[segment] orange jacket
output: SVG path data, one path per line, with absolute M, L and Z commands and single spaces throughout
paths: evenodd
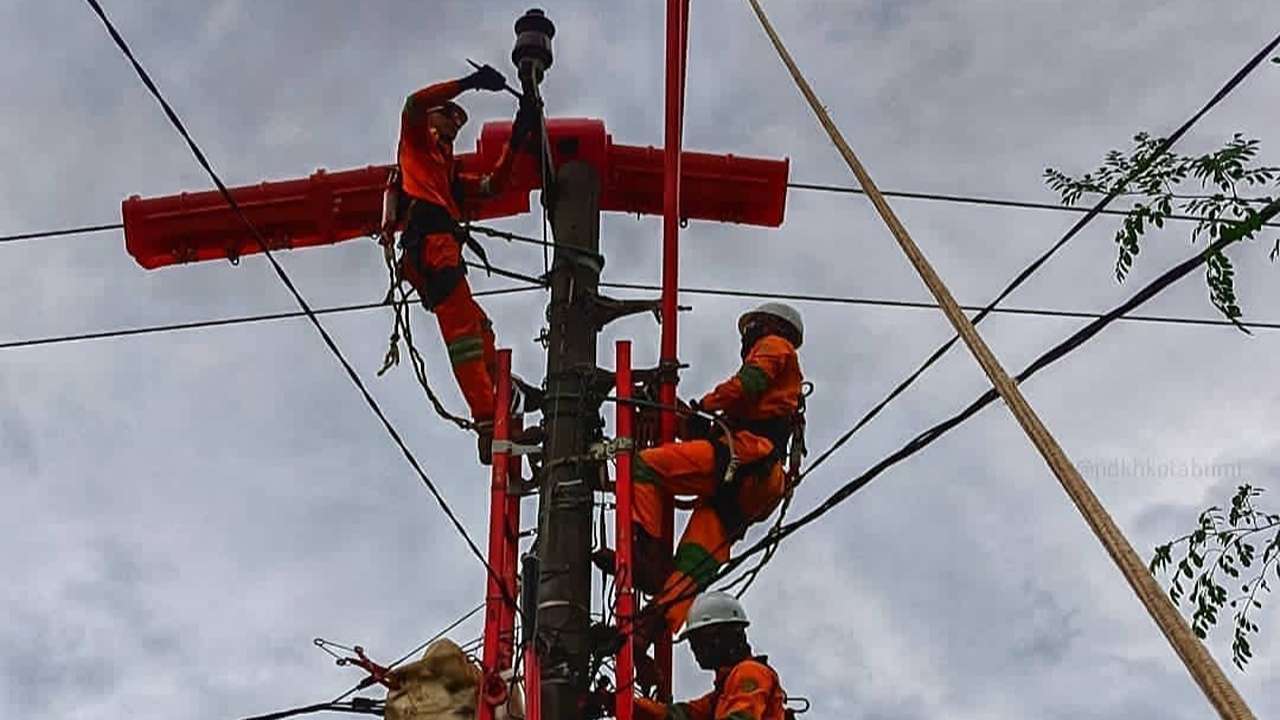
M 408 97 L 403 108 L 397 158 L 401 172 L 403 190 L 412 197 L 444 207 L 455 220 L 462 219 L 462 211 L 453 192 L 455 181 L 459 184 L 463 199 L 484 194 L 483 174 L 458 173 L 451 143 L 442 142 L 429 127 L 426 120 L 428 111 L 456 97 L 463 90 L 458 81 L 452 80 L 430 85 L 415 92 Z M 488 192 L 498 192 L 506 182 L 514 157 L 509 147 L 505 148 L 491 176 Z
M 695 700 L 668 705 L 643 698 L 636 698 L 636 717 L 641 720 L 784 720 L 785 714 L 784 706 L 785 694 L 776 673 L 761 658 L 744 660 L 732 668 L 716 670 L 715 690 Z
M 776 335 L 767 335 L 756 341 L 747 354 L 739 371 L 701 398 L 700 403 L 705 410 L 723 412 L 732 419 L 759 420 L 792 416 L 798 407 L 803 379 L 795 347 L 788 340 Z

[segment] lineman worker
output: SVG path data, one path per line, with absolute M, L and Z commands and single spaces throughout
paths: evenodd
M 789 716 L 785 708 L 786 696 L 777 673 L 768 663 L 767 656 L 754 656 L 744 630 L 750 623 L 740 602 L 727 593 L 712 591 L 699 596 L 693 603 L 680 641 L 687 640 L 699 667 L 716 673 L 712 692 L 690 701 L 667 704 L 640 697 L 635 699 L 635 714 L 638 720 L 665 720 L 672 718 L 687 720 L 783 720 Z M 592 693 L 587 700 L 588 716 L 613 709 L 614 694 Z
M 798 311 L 783 303 L 765 303 L 739 317 L 742 363 L 739 372 L 690 405 L 692 410 L 719 413 L 732 438 L 725 438 L 718 425 L 687 433 L 698 437 L 639 451 L 633 463 L 634 576 L 637 588 L 656 598 L 636 632 L 642 649 L 655 639 L 661 624 L 655 614 L 664 614 L 668 631 L 674 633 L 684 623 L 695 596 L 709 585 L 722 564 L 728 560 L 731 543 L 741 538 L 750 524 L 766 519 L 786 493 L 788 481 L 781 463 L 788 451 L 802 397 L 803 379 L 796 350 L 803 343 L 803 321 Z M 673 559 L 659 546 L 664 503 L 674 495 L 695 495 L 694 507 Z M 738 467 L 732 478 L 725 478 L 731 459 L 729 442 Z
M 492 322 L 473 298 L 461 252 L 464 242 L 483 257 L 483 252 L 459 225 L 467 200 L 499 192 L 506 184 L 519 146 L 536 125 L 536 109 L 522 103 L 510 141 L 492 172 L 485 174 L 460 173 L 453 155 L 453 142 L 468 115 L 453 99 L 466 90 L 502 91 L 507 85 L 502 74 L 487 64 L 468 76 L 427 86 L 409 95 L 402 110 L 398 155 L 401 189 L 408 201 L 408 209 L 391 215 L 408 216 L 401 240 L 400 276 L 416 289 L 425 307 L 435 314 L 450 359 L 452 370 L 470 411 L 477 432 L 480 461 L 488 465 L 491 461 L 495 392 L 494 381 L 496 354 Z M 531 437 L 512 438 L 520 442 L 537 442 Z

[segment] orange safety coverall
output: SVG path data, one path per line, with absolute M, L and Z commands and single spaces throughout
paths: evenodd
M 740 467 L 736 498 L 728 498 L 746 525 L 729 528 L 712 501 L 722 491 L 727 454 L 715 447 L 720 440 L 677 441 L 638 452 L 632 470 L 634 486 L 633 517 L 653 538 L 661 535 L 663 501 L 674 495 L 693 495 L 698 499 L 677 548 L 671 571 L 657 600 L 668 604 L 665 614 L 669 631 L 675 633 L 684 622 L 695 594 L 707 588 L 722 564 L 729 559 L 729 546 L 750 524 L 765 519 L 779 503 L 786 489 L 786 477 L 780 461 L 787 448 L 775 448 L 771 440 L 744 428 L 732 431 L 734 452 Z M 738 372 L 699 400 L 704 410 L 722 413 L 731 429 L 737 424 L 791 418 L 798 408 L 803 380 L 795 347 L 780 335 L 765 335 L 749 349 Z
M 731 668 L 716 670 L 715 690 L 692 701 L 666 704 L 643 698 L 635 699 L 636 717 L 640 720 L 783 720 L 785 695 L 776 672 L 761 659 L 746 659 Z
M 491 321 L 475 300 L 464 273 L 460 242 L 452 233 L 431 232 L 415 247 L 418 257 L 403 257 L 401 263 L 401 277 L 410 282 L 426 303 L 430 297 L 430 309 L 434 312 L 449 355 L 453 372 L 474 419 L 478 421 L 492 421 L 494 413 L 495 340 Z M 461 218 L 460 201 L 483 194 L 482 176 L 458 172 L 451 143 L 442 141 L 427 124 L 428 111 L 457 96 L 463 90 L 457 80 L 430 85 L 409 95 L 402 111 L 398 158 L 404 192 L 416 203 L 428 203 L 442 209 L 455 222 Z M 488 191 L 499 191 L 509 172 L 515 154 L 506 147 L 489 183 Z M 433 274 L 439 280 L 447 278 L 445 285 L 431 283 Z

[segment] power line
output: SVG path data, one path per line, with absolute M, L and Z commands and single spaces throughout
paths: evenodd
M 153 334 L 217 327 L 250 324 L 278 320 L 306 317 L 306 313 L 300 310 L 227 317 L 215 319 L 145 326 L 11 341 L 0 343 L 0 350 L 70 343 L 84 341 Z M 315 315 L 340 314 L 392 307 L 387 302 L 374 302 L 343 305 L 312 309 Z M 475 292 L 475 296 L 497 296 L 542 289 L 537 286 L 525 286 Z
M 800 529 L 814 522 L 859 491 L 886 470 L 919 452 L 999 398 L 995 388 L 990 388 L 959 412 L 922 432 L 898 450 L 885 457 L 866 471 L 849 481 L 804 515 L 755 543 L 722 566 L 716 579 L 724 578 L 751 556 L 763 552 Z M 1208 257 L 1260 229 L 1265 224 L 1256 220 L 1230 228 L 1204 251 L 1187 258 L 1160 275 L 1123 302 L 1044 352 L 1014 378 L 1020 384 L 1085 344 L 1109 325 L 1139 307 L 1207 261 Z M 1258 218 L 1270 219 L 1280 213 L 1280 200 L 1275 200 L 1259 213 Z
M 305 317 L 303 311 L 285 311 L 194 321 L 22 339 L 0 342 L 0 350 L 45 346 L 106 339 L 248 324 Z M 842 296 L 735 290 L 698 287 L 681 287 L 680 292 L 693 295 L 776 300 L 905 309 L 937 309 L 936 303 L 876 298 L 846 297 Z M 1118 320 L 1127 322 L 1192 326 L 1236 327 L 1234 322 L 1220 319 L 1154 315 L 1126 315 Z M 1007 315 L 1072 319 L 1095 319 L 1103 316 L 1098 313 L 1041 308 L 997 308 L 992 312 Z M 333 306 L 312 309 L 316 315 L 342 314 L 392 307 L 384 301 Z M 476 292 L 474 296 L 500 296 L 543 289 L 539 286 L 528 285 Z M 601 287 L 636 290 L 655 291 L 661 288 L 655 285 L 617 282 L 601 283 Z M 1280 322 L 1254 322 L 1240 324 L 1249 330 L 1280 330 Z M 963 305 L 964 309 L 971 311 L 981 310 L 981 306 Z
M 248 324 L 305 317 L 302 311 L 281 312 L 234 316 L 214 319 L 23 339 L 0 342 L 0 350 L 45 346 L 106 339 Z M 878 298 L 845 297 L 841 296 L 736 290 L 698 287 L 681 287 L 680 292 L 693 295 L 776 300 L 905 309 L 938 309 L 936 303 Z M 1125 315 L 1120 321 L 1140 323 L 1220 327 L 1237 327 L 1231 320 L 1155 315 Z M 994 308 L 993 313 L 1022 316 L 1074 319 L 1095 319 L 1103 316 L 1098 313 L 1041 308 Z M 392 307 L 383 301 L 325 307 L 312 309 L 316 315 L 342 314 Z M 474 296 L 500 296 L 543 289 L 539 286 L 528 285 L 476 292 Z M 601 287 L 635 290 L 655 291 L 661 288 L 655 285 L 619 282 L 601 283 Z M 1260 322 L 1240 323 L 1249 330 L 1280 330 L 1280 322 Z M 981 310 L 981 306 L 963 305 L 964 309 L 971 311 Z
M 497 572 L 491 567 L 463 524 L 430 478 L 352 366 L 279 262 L 275 258 L 266 241 L 245 214 L 183 123 L 108 17 L 98 0 L 85 0 L 99 18 L 144 85 L 159 104 L 173 126 L 183 138 L 197 161 L 207 173 L 233 212 L 255 239 L 275 272 L 314 327 L 387 432 L 474 555 L 493 578 L 500 578 Z M 502 586 L 503 594 L 508 603 L 516 604 Z
M 931 201 L 1013 209 L 1025 209 L 1083 214 L 1090 213 L 1090 208 L 982 196 L 886 190 L 881 193 L 886 196 L 904 199 Z M 124 229 L 123 223 L 111 223 L 50 230 L 38 231 L 0 236 L 1 243 L 93 233 Z M 543 240 L 482 225 L 471 224 L 466 227 L 473 232 L 501 239 L 546 247 L 563 247 L 553 241 Z M 788 182 L 787 187 L 791 189 L 842 194 L 866 195 L 861 188 L 834 184 L 799 182 Z M 1232 220 L 1222 219 L 1214 220 L 1193 215 L 1171 214 L 1164 219 L 1173 221 L 1208 222 L 1231 224 Z M 1097 214 L 1123 217 L 1129 215 L 1130 210 L 1103 209 Z M 1280 222 L 1267 222 L 1265 227 L 1280 227 Z M 572 252 L 585 252 L 576 248 L 563 248 Z
M 737 290 L 695 287 L 682 287 L 678 290 L 685 294 L 837 304 L 916 309 L 937 309 L 938 305 L 933 302 L 854 297 L 829 295 Z M 1119 319 L 1123 321 L 1202 326 L 1245 327 L 1249 329 L 1280 329 L 1280 322 L 1236 323 L 1230 320 L 1156 315 L 1127 315 Z M 1080 319 L 1095 319 L 1103 316 L 1098 313 L 1042 308 L 993 308 L 991 312 L 1001 314 Z M 623 289 L 650 290 L 660 290 L 659 286 L 630 283 L 611 283 L 601 282 L 599 286 Z M 983 310 L 983 306 L 961 305 L 962 309 L 973 311 Z
M 124 227 L 122 223 L 106 224 L 91 225 L 62 229 L 38 231 L 0 236 L 0 243 L 13 242 L 34 239 L 38 239 L 81 234 L 86 234 L 114 230 L 120 230 Z
M 1090 208 L 998 198 L 905 191 L 881 191 L 882 195 L 899 198 L 1017 209 L 1030 209 L 1085 214 L 1090 213 Z M 834 193 L 865 195 L 865 191 L 857 187 L 828 184 L 789 182 L 788 188 Z M 1206 221 L 1229 224 L 1235 221 L 1225 219 L 1211 220 L 1207 218 L 1181 214 L 1171 214 L 1165 218 L 1171 220 L 1201 222 Z M 1097 214 L 1119 216 L 1126 216 L 1132 211 L 1126 210 L 1104 209 Z M 1280 227 L 1280 223 L 1268 222 L 1267 227 Z
M 1213 95 L 1205 105 L 1158 145 L 1082 217 L 1058 240 L 1030 264 L 1016 275 L 996 297 L 973 317 L 972 322 L 975 326 L 995 310 L 997 306 L 1036 272 L 1090 222 L 1105 210 L 1110 203 L 1120 195 L 1131 181 L 1149 168 L 1154 161 L 1161 157 L 1205 115 L 1232 91 L 1280 45 L 1280 36 L 1276 36 L 1247 62 Z M 869 410 L 831 446 L 822 452 L 809 467 L 806 474 L 819 466 L 909 387 L 960 340 L 958 334 L 953 336 L 929 355 L 922 364 L 890 391 L 888 395 Z

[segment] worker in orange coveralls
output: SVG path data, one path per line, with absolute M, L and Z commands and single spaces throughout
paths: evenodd
M 786 695 L 777 673 L 769 664 L 766 656 L 754 656 L 745 634 L 749 621 L 740 603 L 731 595 L 721 592 L 708 592 L 698 597 L 690 610 L 688 622 L 680 640 L 687 640 L 700 668 L 715 672 L 714 687 L 710 693 L 690 701 L 667 704 L 640 697 L 635 699 L 635 717 L 639 720 L 784 720 L 790 716 L 786 708 Z M 584 715 L 591 718 L 614 713 L 616 695 L 612 691 L 590 693 L 585 701 Z
M 674 633 L 684 622 L 695 596 L 710 584 L 722 564 L 728 560 L 731 543 L 741 538 L 750 524 L 766 519 L 786 493 L 788 481 L 781 463 L 787 454 L 802 398 L 803 379 L 796 350 L 803 342 L 803 322 L 798 310 L 781 303 L 766 303 L 740 316 L 738 326 L 742 341 L 742 365 L 736 374 L 690 405 L 693 411 L 718 413 L 732 434 L 732 457 L 739 464 L 731 480 L 725 477 L 732 458 L 719 424 L 688 428 L 684 440 L 640 451 L 633 460 L 633 570 L 636 587 L 656 600 L 641 616 L 636 631 L 640 658 L 662 627 L 661 614 L 669 631 Z M 674 495 L 691 495 L 697 498 L 673 560 L 659 543 L 664 503 Z M 613 564 L 607 550 L 596 557 L 606 570 Z
M 435 83 L 409 95 L 402 111 L 398 155 L 401 191 L 408 201 L 408 208 L 391 212 L 390 223 L 407 218 L 401 240 L 400 276 L 416 289 L 425 307 L 436 316 L 456 380 L 469 407 L 477 433 L 480 460 L 487 465 L 491 462 L 495 391 L 493 379 L 496 360 L 495 340 L 491 321 L 473 297 L 462 258 L 462 244 L 467 244 L 484 259 L 483 252 L 459 225 L 467 200 L 500 192 L 505 185 L 521 143 L 535 130 L 538 120 L 537 108 L 522 102 L 510 141 L 493 170 L 487 174 L 460 173 L 453 155 L 453 140 L 467 120 L 467 114 L 453 99 L 466 90 L 502 91 L 507 85 L 502 73 L 487 65 L 460 79 Z M 516 442 L 537 442 L 533 437 L 521 437 Z

